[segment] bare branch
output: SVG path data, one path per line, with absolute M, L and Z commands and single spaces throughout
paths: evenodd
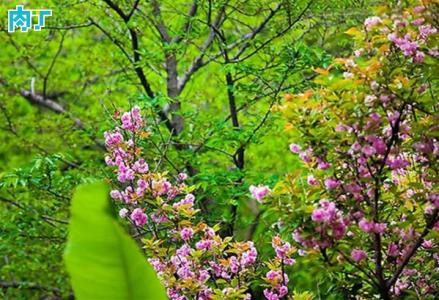
M 119 6 L 109 0 L 104 0 L 121 18 L 124 22 L 127 25 L 130 37 L 133 54 L 133 59 L 128 55 L 121 43 L 111 37 L 103 28 L 99 26 L 99 27 L 121 50 L 134 66 L 134 70 L 138 77 L 140 81 L 142 86 L 146 93 L 150 98 L 154 98 L 154 94 L 143 70 L 140 64 L 141 58 L 139 51 L 139 44 L 137 32 L 134 28 L 130 28 L 128 25 L 130 18 L 133 14 L 126 15 Z M 170 125 L 170 123 L 167 119 L 166 114 L 160 114 L 160 118 Z M 136 1 L 132 10 L 133 13 L 137 8 L 138 1 Z
M 233 62 L 244 61 L 258 52 L 271 42 L 287 33 L 295 24 L 301 20 L 303 16 L 310 7 L 313 1 L 309 1 L 307 5 L 295 19 L 291 22 L 284 29 L 277 33 L 276 34 L 265 41 L 250 53 L 245 56 L 246 57 L 240 58 L 239 59 L 240 56 L 249 45 L 248 41 L 247 44 L 246 48 L 241 47 L 240 49 L 235 55 L 233 59 Z M 251 39 L 255 37 L 254 36 L 249 38 Z M 255 35 L 260 32 L 259 30 Z M 262 27 L 261 30 L 263 29 Z
M 113 2 L 109 0 L 103 0 L 106 4 L 112 8 L 125 22 L 128 22 L 129 20 L 129 16 L 125 14 L 121 8 L 116 4 Z
M 133 61 L 130 55 L 128 54 L 123 45 L 119 40 L 114 37 L 100 25 L 95 21 L 91 18 L 90 17 L 90 22 L 98 28 L 112 43 L 118 47 L 131 64 L 133 64 Z
M 70 115 L 67 111 L 62 105 L 55 101 L 44 97 L 43 95 L 39 94 L 34 94 L 30 91 L 22 89 L 21 89 L 19 93 L 30 102 L 39 106 L 47 108 L 57 113 L 65 114 Z M 83 129 L 84 129 L 84 125 L 81 120 L 75 117 L 70 116 L 75 123 L 78 128 Z
M 140 67 L 141 57 L 139 52 L 139 48 L 138 37 L 136 32 L 134 29 L 130 28 L 129 30 L 131 38 L 132 47 L 134 56 L 134 69 L 136 73 L 139 78 L 142 85 L 146 93 L 150 98 L 154 98 L 154 94 L 149 83 L 143 70 L 141 66 Z
M 133 55 L 133 59 L 131 59 L 120 42 L 113 38 L 112 38 L 110 34 L 95 22 L 92 20 L 93 23 L 112 40 L 112 42 L 116 44 L 130 61 L 130 62 L 134 64 L 134 69 L 147 95 L 152 98 L 155 96 L 152 90 L 144 72 L 140 65 L 141 57 L 139 53 L 139 45 L 137 33 L 134 28 L 128 28 L 129 33 L 132 47 Z M 109 0 L 105 0 L 103 1 L 114 10 L 121 18 L 128 27 L 128 23 L 130 19 L 134 12 L 137 8 L 139 1 L 136 1 L 130 13 L 131 14 L 126 15 L 123 11 L 118 5 L 113 2 Z
M 184 32 L 182 34 L 176 37 L 172 40 L 172 42 L 177 43 L 181 42 L 185 35 L 187 35 L 190 29 L 191 22 L 191 18 L 193 18 L 197 12 L 198 8 L 198 1 L 200 0 L 193 0 L 193 2 L 191 6 L 187 16 L 187 20 L 183 26 L 182 32 Z
M 136 0 L 130 12 L 127 16 L 127 17 L 129 21 L 137 9 L 139 4 L 140 0 Z
M 234 57 L 234 61 L 235 60 L 250 46 L 250 41 L 256 37 L 256 35 L 262 31 L 270 20 L 272 19 L 281 8 L 283 3 L 279 3 L 274 10 L 272 10 L 268 16 L 262 21 L 260 25 L 259 25 L 252 31 L 246 34 L 246 39 L 245 37 L 246 42 L 242 45 L 237 53 Z
M 285 28 L 264 42 L 249 54 L 243 58 L 239 58 L 250 45 L 250 41 L 254 39 L 258 34 L 262 32 L 270 21 L 280 10 L 282 6 L 282 3 L 277 6 L 274 10 L 271 10 L 270 14 L 253 30 L 243 35 L 235 41 L 223 47 L 229 51 L 241 45 L 240 49 L 237 52 L 231 59 L 231 63 L 234 63 L 245 60 L 254 55 L 275 39 L 278 38 L 286 33 L 299 21 L 300 21 L 305 13 L 310 7 L 313 1 L 311 0 L 296 18 Z M 200 54 L 193 61 L 189 68 L 179 80 L 179 91 L 181 92 L 194 73 L 211 62 L 222 56 L 222 51 L 211 56 L 207 59 L 203 60 L 207 55 L 207 49 L 211 46 L 215 36 L 216 32 L 219 28 L 219 24 L 222 20 L 217 18 L 224 16 L 219 14 L 214 22 L 214 24 L 210 25 L 211 29 L 212 29 L 208 37 L 203 45 L 200 49 Z M 224 10 L 222 12 L 224 15 Z
M 155 19 L 155 20 L 154 24 L 158 31 L 161 37 L 161 39 L 167 43 L 170 43 L 172 40 L 169 34 L 165 25 L 162 20 L 161 11 L 159 3 L 155 0 L 151 0 L 153 17 L 154 15 Z
M 61 34 L 61 38 L 58 49 L 50 64 L 47 72 L 43 79 L 43 97 L 46 97 L 47 87 L 48 80 L 51 73 L 55 65 L 56 61 L 60 54 L 62 50 L 65 36 L 65 32 L 62 32 Z
M 83 28 L 93 26 L 93 23 L 91 22 L 87 22 L 89 23 L 80 24 L 76 24 L 61 26 L 48 26 L 44 27 L 44 29 L 57 30 L 70 30 L 78 28 Z
M 222 21 L 224 14 L 224 8 L 222 8 L 215 19 L 212 25 L 209 24 L 211 29 L 207 38 L 204 43 L 201 47 L 199 56 L 196 57 L 189 68 L 179 80 L 179 94 L 183 90 L 185 86 L 194 73 L 199 70 L 203 66 L 204 66 L 214 59 L 210 59 L 204 62 L 203 63 L 203 59 L 206 55 L 207 50 L 212 44 L 215 38 L 216 32 L 215 32 L 218 28 Z M 223 52 L 220 52 L 215 58 L 221 57 L 222 53 Z

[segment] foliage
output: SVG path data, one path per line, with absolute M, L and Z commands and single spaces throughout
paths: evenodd
M 109 152 L 105 158 L 106 163 L 114 168 L 115 176 L 112 180 L 116 188 L 109 193 L 119 207 L 120 218 L 126 218 L 135 228 L 136 236 L 141 238 L 151 263 L 166 286 L 169 298 L 174 300 L 193 299 L 251 299 L 254 294 L 250 286 L 261 272 L 257 258 L 258 253 L 252 241 L 242 242 L 234 241 L 232 236 L 222 237 L 217 234 L 221 224 L 209 227 L 202 218 L 198 217 L 199 209 L 194 209 L 195 197 L 191 192 L 194 188 L 186 185 L 187 175 L 183 173 L 176 174 L 175 183 L 171 183 L 164 173 L 158 173 L 151 169 L 143 156 L 144 150 L 142 146 L 144 139 L 150 136 L 145 127 L 140 108 L 135 106 L 129 111 L 115 117 L 117 121 L 116 126 L 113 130 L 105 132 L 105 143 Z M 285 272 L 285 266 L 291 265 L 295 262 L 291 257 L 295 250 L 278 237 L 273 237 L 272 245 L 276 252 L 276 258 L 267 264 L 271 270 L 266 274 L 266 280 L 282 298 L 288 294 L 288 277 Z M 254 197 L 260 202 L 269 192 L 268 187 L 251 187 Z M 274 293 L 266 288 L 263 293 L 271 299 Z
M 133 240 L 125 233 L 122 227 L 118 224 L 107 197 L 108 189 L 100 183 L 79 186 L 71 203 L 71 214 L 67 247 L 64 256 L 68 271 L 71 277 L 75 298 L 82 299 L 166 299 L 165 293 L 158 280 L 154 271 L 145 261 Z
M 438 154 L 437 130 L 437 102 L 434 96 L 437 92 L 437 34 L 434 26 L 437 4 L 433 2 L 415 2 L 408 6 L 379 6 L 376 15 L 365 20 L 363 29 L 351 28 L 347 32 L 357 43 L 353 56 L 336 59 L 327 69 L 315 69 L 319 76 L 314 80 L 319 86 L 302 94 L 290 95 L 281 109 L 288 120 L 293 139 L 298 142 L 290 145 L 291 152 L 299 154 L 307 169 L 303 174 L 292 174 L 278 190 L 286 196 L 279 209 L 290 206 L 283 222 L 295 222 L 293 238 L 308 255 L 320 258 L 335 271 L 346 275 L 339 278 L 340 282 L 351 289 L 350 294 L 369 298 L 378 293 L 382 299 L 390 299 L 392 295 L 414 295 L 433 300 L 438 281 L 437 274 L 430 272 L 438 266 L 437 246 L 438 230 L 437 158 Z
M 55 12 L 42 32 L 6 33 L 6 18 L 0 21 L 1 62 L 0 79 L 0 219 L 0 296 L 7 299 L 66 298 L 73 295 L 61 257 L 67 236 L 68 209 L 73 190 L 78 184 L 108 178 L 119 192 L 138 183 L 128 181 L 120 183 L 104 162 L 103 132 L 118 125 L 123 112 L 140 107 L 143 133 L 134 143 L 147 163 L 152 180 L 165 180 L 180 192 L 173 198 L 166 195 L 152 195 L 147 188 L 137 204 L 116 200 L 119 209 L 126 206 L 131 214 L 137 208 L 134 220 L 151 222 L 153 213 L 162 211 L 161 202 L 169 205 L 167 214 L 176 220 L 171 227 L 179 232 L 186 225 L 194 230 L 193 238 L 186 242 L 164 222 L 156 240 L 147 226 L 130 225 L 130 234 L 146 248 L 147 255 L 166 264 L 162 279 L 170 287 L 180 288 L 189 283 L 178 276 L 172 281 L 172 263 L 162 249 L 175 253 L 184 243 L 196 250 L 187 259 L 201 271 L 209 261 L 226 263 L 254 248 L 258 254 L 254 263 L 242 271 L 242 290 L 237 289 L 237 274 L 228 269 L 229 279 L 210 277 L 205 285 L 218 295 L 229 287 L 242 296 L 253 292 L 256 299 L 266 293 L 280 293 L 278 272 L 282 272 L 282 262 L 270 244 L 290 249 L 296 263 L 287 267 L 289 297 L 304 298 L 338 299 L 361 295 L 367 298 L 377 289 L 364 282 L 366 277 L 344 262 L 336 264 L 334 246 L 327 249 L 330 264 L 321 264 L 315 252 L 299 244 L 287 246 L 294 228 L 313 237 L 315 225 L 310 218 L 320 198 L 330 199 L 345 217 L 350 208 L 335 201 L 335 190 L 327 194 L 321 183 L 340 166 L 337 149 L 347 150 L 354 138 L 348 132 L 340 133 L 333 130 L 339 121 L 350 127 L 356 120 L 364 121 L 371 109 L 361 103 L 366 95 L 372 95 L 367 81 L 374 80 L 381 86 L 398 75 L 400 80 L 394 85 L 410 83 L 400 91 L 405 100 L 415 80 L 428 83 L 427 93 L 414 94 L 422 105 L 414 108 L 417 121 L 410 120 L 417 135 L 423 131 L 428 139 L 436 139 L 432 124 L 437 120 L 419 109 L 435 114 L 436 77 L 435 73 L 436 59 L 426 53 L 426 48 L 434 49 L 437 35 L 430 35 L 429 44 L 418 44 L 425 57 L 421 65 L 400 54 L 407 43 L 391 43 L 379 29 L 390 24 L 389 17 L 400 15 L 402 4 L 392 2 L 393 12 L 382 6 L 376 14 L 389 13 L 365 33 L 360 24 L 379 1 L 325 0 L 245 1 L 121 0 L 61 1 L 45 0 L 25 5 L 30 8 L 51 8 Z M 415 231 L 419 231 L 427 220 L 421 212 L 426 202 L 418 181 L 410 178 L 414 196 L 405 196 L 402 185 L 382 194 L 382 201 L 394 198 L 394 210 L 416 212 L 400 223 L 407 227 L 412 220 Z M 287 138 L 313 150 L 333 166 L 329 169 L 309 171 L 296 155 L 288 155 Z M 367 257 L 358 262 L 359 267 L 370 263 L 373 253 L 366 242 L 369 235 L 358 231 L 355 221 L 348 226 L 353 227 L 355 247 L 343 236 L 339 241 L 348 258 L 354 249 L 367 252 Z M 209 239 L 198 226 L 212 228 L 219 248 L 197 255 L 196 244 Z M 182 214 L 171 206 L 190 194 L 194 194 L 193 215 Z M 424 0 L 426 19 L 435 28 L 437 2 Z M 344 66 L 356 46 L 371 50 L 354 59 L 358 69 Z M 1 1 L 0 15 L 4 15 L 20 1 Z M 373 57 L 383 59 L 378 69 L 362 77 L 367 65 L 374 65 Z M 184 293 L 199 292 L 205 284 L 198 279 Z M 421 26 L 400 27 L 407 32 L 415 38 Z M 411 138 L 398 144 L 405 153 L 412 142 Z M 385 52 L 386 43 L 393 55 L 375 54 L 373 47 Z M 414 12 L 409 9 L 402 17 L 411 21 Z M 435 249 L 427 250 L 421 247 L 418 252 L 431 255 Z M 435 182 L 436 174 L 429 170 L 425 173 Z M 396 216 L 395 211 L 385 210 L 385 216 Z M 189 175 L 183 182 L 178 176 L 181 172 Z M 124 144 L 131 134 L 123 132 Z M 400 298 L 411 293 L 401 289 Z M 387 165 L 382 180 L 389 177 Z M 228 251 L 217 255 L 221 246 Z M 382 68 L 386 77 L 377 77 Z M 357 259 L 365 255 L 361 252 L 356 252 Z M 435 238 L 430 231 L 428 239 Z

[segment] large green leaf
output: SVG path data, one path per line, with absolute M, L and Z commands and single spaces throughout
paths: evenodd
M 68 242 L 64 257 L 71 280 L 76 298 L 80 300 L 87 299 L 97 300 L 99 299 L 154 300 L 167 299 L 163 288 L 153 270 L 142 255 L 134 241 L 124 231 L 117 221 L 112 211 L 108 197 L 108 188 L 103 182 L 79 186 L 74 196 L 71 207 L 71 218 L 69 228 Z

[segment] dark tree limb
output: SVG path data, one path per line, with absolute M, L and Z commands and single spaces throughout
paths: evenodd
M 124 56 L 128 59 L 131 64 L 133 64 L 133 60 L 131 56 L 129 55 L 127 51 L 119 40 L 114 37 L 98 23 L 91 18 L 90 17 L 90 22 L 100 30 L 113 44 L 119 48 Z
M 124 22 L 128 28 L 129 33 L 132 47 L 133 57 L 132 62 L 130 58 L 130 60 L 134 65 L 134 69 L 146 93 L 150 98 L 154 98 L 154 94 L 144 72 L 141 66 L 140 67 L 141 57 L 139 51 L 139 45 L 137 32 L 132 28 L 127 25 L 133 13 L 127 15 L 123 11 L 118 5 L 113 2 L 109 0 L 104 0 L 104 2 L 118 14 Z M 138 1 L 136 1 L 131 12 L 133 12 L 137 9 Z M 118 47 L 122 50 L 124 48 L 117 43 Z M 116 40 L 112 40 L 114 44 Z M 130 56 L 126 54 L 127 58 Z
M 222 55 L 222 51 L 219 55 L 212 59 L 208 59 L 204 62 L 203 60 L 207 53 L 208 48 L 211 46 L 214 41 L 216 35 L 216 31 L 219 28 L 224 16 L 225 11 L 223 6 L 223 8 L 221 8 L 212 24 L 208 21 L 210 28 L 209 34 L 205 41 L 201 47 L 199 56 L 194 59 L 191 65 L 188 69 L 179 80 L 179 93 L 181 93 L 188 82 L 194 73 L 198 71 L 201 68 Z M 209 16 L 211 13 L 209 9 Z
M 109 0 L 104 0 L 104 2 L 118 14 L 128 28 L 131 43 L 131 47 L 133 54 L 133 58 L 127 53 L 121 43 L 111 37 L 108 33 L 106 34 L 110 39 L 122 51 L 129 60 L 132 65 L 133 63 L 134 70 L 140 82 L 143 89 L 148 97 L 152 99 L 156 96 L 155 95 L 141 65 L 142 58 L 139 51 L 140 49 L 138 35 L 135 29 L 127 25 L 129 21 L 131 16 L 125 14 L 121 8 L 116 4 Z M 171 121 L 163 110 L 159 110 L 158 114 L 162 122 L 163 121 L 170 132 L 175 132 L 174 126 Z M 100 27 L 99 27 L 101 31 L 103 31 L 105 35 L 107 31 Z M 138 2 L 136 1 L 134 10 L 137 9 Z
M 232 61 L 236 63 L 237 62 L 244 61 L 257 53 L 267 45 L 274 40 L 286 34 L 293 26 L 299 22 L 311 6 L 313 2 L 313 0 L 311 0 L 296 18 L 291 22 L 282 30 L 263 42 L 250 53 L 245 56 L 246 57 L 240 58 L 241 54 L 243 54 L 245 49 L 249 47 L 249 42 L 246 43 L 246 47 L 241 47 L 237 53 L 235 55 Z M 252 39 L 256 36 L 256 34 L 260 32 L 264 29 L 266 24 L 265 23 L 263 27 L 261 23 L 262 28 L 256 28 L 260 31 L 255 31 L 255 35 L 250 35 L 249 38 Z M 268 22 L 271 18 L 266 21 Z
M 117 4 L 112 1 L 108 0 L 102 0 L 114 11 L 127 23 L 129 20 L 129 16 L 126 14 L 124 12 Z
M 137 9 L 140 2 L 140 0 L 136 0 L 130 12 L 128 13 L 127 17 L 128 21 L 129 21 Z
M 154 24 L 163 42 L 169 43 L 173 40 L 169 34 L 165 24 L 163 22 L 161 14 L 161 10 L 160 5 L 157 0 L 151 0 L 152 10 L 152 11 L 154 18 Z
M 33 94 L 32 91 L 21 89 L 19 93 L 31 103 L 41 107 L 44 107 L 52 111 L 57 113 L 69 115 L 70 118 L 75 122 L 76 126 L 80 129 L 84 129 L 85 127 L 82 121 L 79 119 L 70 115 L 68 112 L 62 105 L 55 101 L 44 97 L 43 95 L 39 94 Z
M 282 2 L 278 4 L 274 10 L 271 10 L 270 14 L 253 30 L 250 32 L 246 34 L 246 39 L 245 37 L 246 42 L 244 43 L 243 44 L 235 55 L 234 60 L 240 56 L 250 45 L 250 41 L 254 39 L 258 34 L 258 33 L 262 32 L 271 19 L 279 12 L 283 4 Z
M 200 0 L 193 0 L 192 4 L 189 11 L 187 15 L 187 20 L 183 26 L 182 33 L 182 34 L 173 38 L 172 41 L 174 43 L 178 43 L 182 41 L 185 36 L 186 35 L 187 35 L 190 29 L 191 25 L 191 18 L 192 18 L 196 15 L 198 8 L 198 1 Z
M 46 74 L 43 79 L 43 97 L 45 98 L 47 95 L 47 85 L 49 77 L 50 76 L 54 66 L 62 50 L 66 32 L 62 32 L 61 34 L 61 38 L 58 49 L 51 62 L 48 69 Z
M 264 48 L 269 43 L 285 34 L 296 24 L 301 20 L 306 12 L 311 6 L 314 0 L 311 0 L 296 18 L 291 22 L 284 29 L 265 41 L 250 53 L 243 58 L 239 58 L 251 44 L 250 42 L 259 34 L 264 31 L 267 25 L 282 8 L 282 3 L 277 5 L 262 22 L 252 30 L 222 48 L 229 50 L 231 50 L 241 45 L 241 46 L 235 55 L 230 60 L 233 64 L 247 59 L 254 55 Z M 181 93 L 187 83 L 190 79 L 198 70 L 217 59 L 223 55 L 222 50 L 220 52 L 210 56 L 206 59 L 204 59 L 207 55 L 207 51 L 212 44 L 218 30 L 220 29 L 219 24 L 223 21 L 222 19 L 225 11 L 223 6 L 213 24 L 210 24 L 211 12 L 209 11 L 208 25 L 212 28 L 205 42 L 200 49 L 200 53 L 192 62 L 189 68 L 183 74 L 181 78 L 179 78 L 179 92 Z
M 237 109 L 235 93 L 235 82 L 231 72 L 227 71 L 225 75 L 228 102 L 232 125 L 234 130 L 240 131 L 240 126 Z M 233 160 L 235 165 L 239 170 L 243 170 L 245 165 L 245 148 L 241 145 L 236 151 L 233 156 Z M 230 62 L 227 49 L 223 48 L 226 43 L 226 39 L 224 35 L 216 28 L 214 28 L 215 31 L 220 40 L 219 44 L 223 54 L 224 58 L 224 62 L 227 66 Z M 237 205 L 232 204 L 230 208 L 231 220 L 228 225 L 227 232 L 228 235 L 233 236 L 234 232 L 234 228 L 236 220 L 237 214 Z M 243 178 L 241 177 L 235 181 L 235 184 L 242 185 Z

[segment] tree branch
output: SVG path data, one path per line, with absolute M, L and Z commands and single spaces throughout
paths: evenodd
M 248 41 L 246 47 L 241 47 L 240 49 L 235 55 L 232 61 L 235 62 L 243 61 L 249 58 L 258 52 L 275 39 L 280 37 L 287 33 L 297 22 L 301 20 L 301 19 L 305 13 L 310 7 L 314 0 L 310 0 L 307 5 L 295 19 L 295 20 L 289 23 L 289 25 L 279 32 L 277 33 L 273 36 L 265 41 L 254 50 L 243 58 L 239 58 L 240 56 L 249 45 Z M 254 36 L 250 35 L 250 39 L 253 39 L 256 35 L 258 33 L 263 30 L 265 26 L 267 24 L 264 24 L 264 27 L 262 27 L 259 31 L 258 30 Z M 269 21 L 268 19 L 267 22 Z
M 179 94 L 183 90 L 186 84 L 195 72 L 213 60 L 214 59 L 210 59 L 204 62 L 203 63 L 203 58 L 205 57 L 207 49 L 211 46 L 214 40 L 216 35 L 216 31 L 220 25 L 225 12 L 223 7 L 222 7 L 214 20 L 213 24 L 208 24 L 210 27 L 210 31 L 208 36 L 204 43 L 201 47 L 199 56 L 196 57 L 187 71 L 183 75 L 179 80 L 179 84 L 178 86 L 179 90 Z M 221 51 L 218 56 L 222 55 Z
M 436 208 L 430 218 L 428 219 L 424 230 L 418 238 L 412 245 L 406 253 L 401 262 L 398 266 L 395 272 L 391 278 L 387 282 L 387 288 L 389 289 L 395 284 L 403 270 L 417 250 L 423 242 L 425 237 L 435 225 L 439 221 L 438 218 L 439 209 Z
M 112 39 L 110 35 L 106 34 L 121 50 L 133 65 L 134 66 L 134 70 L 141 84 L 141 85 L 148 97 L 153 98 L 155 97 L 154 93 L 141 66 L 141 61 L 142 59 L 139 50 L 139 44 L 138 35 L 135 29 L 128 26 L 128 23 L 131 16 L 124 13 L 121 8 L 109 0 L 104 0 L 121 18 L 124 22 L 128 29 L 130 37 L 131 42 L 131 46 L 133 54 L 133 59 L 128 55 L 122 45 L 114 39 Z M 171 133 L 175 134 L 176 131 L 171 121 L 163 110 L 160 110 L 158 113 L 160 119 L 165 122 L 166 126 Z M 132 11 L 133 11 L 137 8 L 138 2 L 137 0 Z M 100 27 L 101 31 L 106 32 L 102 27 Z M 153 5 L 155 3 L 158 5 L 157 1 L 153 1 Z M 154 12 L 156 13 L 160 13 L 160 10 Z
M 57 113 L 69 115 L 69 116 L 75 123 L 78 128 L 83 129 L 85 128 L 84 125 L 81 120 L 75 117 L 71 116 L 68 112 L 62 105 L 55 101 L 44 97 L 43 95 L 39 94 L 32 94 L 32 92 L 27 90 L 21 89 L 19 93 L 30 102 L 38 106 L 44 107 Z
M 281 8 L 283 4 L 284 3 L 279 3 L 274 10 L 271 10 L 270 14 L 252 31 L 247 34 L 246 42 L 241 46 L 236 55 L 235 55 L 233 60 L 236 60 L 250 45 L 250 41 L 254 39 L 258 33 L 260 33 L 264 29 L 267 24 L 277 13 Z
M 170 43 L 172 40 L 165 25 L 162 20 L 161 11 L 159 3 L 155 0 L 151 0 L 152 10 L 153 15 L 155 19 L 155 20 L 154 24 L 161 37 L 162 41 L 167 42 L 165 43 Z
M 191 18 L 193 18 L 197 12 L 198 8 L 198 1 L 200 0 L 193 0 L 193 2 L 191 6 L 187 16 L 187 20 L 183 26 L 182 33 L 182 34 L 176 37 L 171 41 L 174 43 L 179 43 L 183 39 L 185 35 L 187 35 L 190 28 L 191 22 Z
M 62 50 L 65 36 L 65 32 L 62 32 L 61 35 L 61 40 L 57 51 L 50 64 L 47 72 L 43 79 L 43 97 L 46 97 L 47 95 L 47 83 L 50 75 L 55 65 L 56 61 L 60 54 Z
M 103 0 L 106 4 L 116 12 L 125 22 L 126 24 L 129 20 L 129 16 L 125 14 L 121 8 L 116 4 L 113 2 L 109 0 Z
M 137 8 L 140 1 L 141 0 L 136 0 L 131 10 L 127 16 L 127 18 L 129 21 L 135 12 Z

